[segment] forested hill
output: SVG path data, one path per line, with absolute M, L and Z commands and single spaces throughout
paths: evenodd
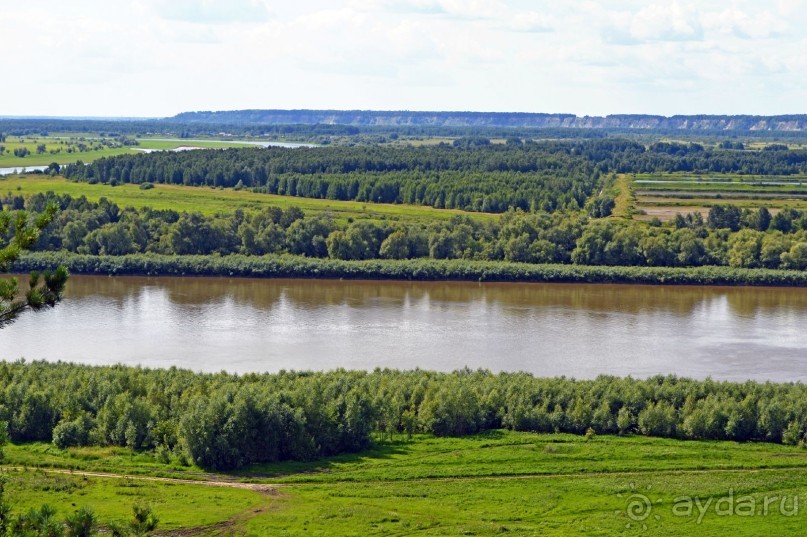
M 469 127 L 563 128 L 667 130 L 749 132 L 763 131 L 807 131 L 807 114 L 796 115 L 763 116 L 741 115 L 695 115 L 670 117 L 650 115 L 577 116 L 572 114 L 466 112 L 369 111 L 309 110 L 238 110 L 240 111 L 188 112 L 179 114 L 168 120 L 183 123 L 265 125 L 297 124 L 302 125 L 400 126 Z

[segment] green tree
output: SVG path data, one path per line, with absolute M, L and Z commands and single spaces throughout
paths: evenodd
M 807 269 L 807 243 L 803 242 L 798 242 L 793 244 L 789 251 L 786 252 L 781 255 L 782 264 L 784 268 L 796 270 L 803 270 Z
M 794 221 L 798 215 L 793 209 L 785 208 L 775 215 L 770 222 L 770 228 L 785 233 L 789 233 L 793 231 Z
M 168 235 L 168 240 L 174 253 L 180 255 L 195 255 L 210 254 L 219 247 L 221 241 L 210 221 L 199 213 L 183 213 L 178 220 L 172 227 Z
M 632 431 L 636 424 L 636 419 L 627 407 L 623 406 L 619 410 L 617 415 L 616 424 L 620 435 L 628 433 Z
M 407 259 L 410 253 L 409 240 L 406 231 L 402 230 L 397 230 L 388 236 L 381 244 L 379 253 L 380 257 L 387 259 Z
M 771 214 L 767 207 L 761 207 L 755 214 L 755 218 L 752 219 L 753 226 L 755 230 L 762 231 L 767 231 L 770 226 L 772 218 Z
M 638 416 L 638 423 L 640 431 L 644 434 L 649 436 L 672 437 L 675 435 L 678 421 L 675 408 L 670 404 L 664 401 L 660 401 L 657 403 L 652 403 L 645 408 Z
M 531 257 L 529 251 L 530 243 L 529 236 L 525 233 L 520 236 L 511 238 L 504 246 L 504 260 L 511 262 L 529 262 Z
M 779 267 L 781 263 L 783 254 L 791 249 L 791 242 L 789 238 L 780 232 L 775 231 L 770 233 L 766 233 L 762 240 L 760 255 L 760 260 L 763 267 L 774 269 Z
M 753 268 L 760 266 L 760 257 L 763 239 L 763 233 L 750 229 L 743 229 L 731 236 L 728 245 L 728 262 L 731 267 L 738 267 Z
M 615 201 L 613 197 L 606 195 L 596 197 L 590 202 L 589 213 L 593 218 L 603 218 L 611 215 L 615 205 Z
M 740 228 L 741 218 L 741 211 L 738 207 L 731 205 L 716 205 L 710 208 L 707 219 L 708 226 L 713 229 L 730 229 L 737 232 Z
M 4 453 L 3 448 L 8 441 L 8 423 L 4 421 L 0 421 L 0 463 L 2 463 L 4 459 L 5 454 Z M 2 494 L 2 480 L 0 480 L 0 497 Z M 3 534 L 0 530 L 0 535 L 4 535 Z
M 78 510 L 73 514 L 67 517 L 65 523 L 67 531 L 66 534 L 67 537 L 91 537 L 97 534 L 97 519 L 93 511 L 89 508 L 83 507 Z
M 29 288 L 24 297 L 20 297 L 17 279 L 13 278 L 0 280 L 0 329 L 10 324 L 26 309 L 40 309 L 53 306 L 60 301 L 69 275 L 64 267 L 59 267 L 54 272 L 36 273 L 31 274 Z M 0 273 L 8 271 L 11 265 L 24 251 L 34 246 L 41 232 L 53 219 L 58 208 L 52 204 L 31 222 L 26 211 L 20 211 L 13 215 L 5 211 L 0 213 Z M 2 237 L 13 231 L 13 237 L 5 244 Z
M 149 534 L 155 530 L 159 522 L 159 518 L 154 513 L 150 505 L 137 503 L 133 507 L 133 517 L 130 522 L 130 526 L 134 535 L 138 537 Z
M 675 263 L 680 266 L 697 266 L 702 264 L 706 254 L 706 249 L 703 240 L 696 235 L 695 231 L 687 227 L 677 230 L 671 234 L 669 242 L 675 256 Z

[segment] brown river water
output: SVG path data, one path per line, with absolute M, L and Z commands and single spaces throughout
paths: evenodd
M 807 381 L 807 289 L 644 286 L 631 285 L 378 282 L 201 278 L 164 278 L 72 276 L 65 300 L 55 309 L 26 315 L 0 332 L 0 360 L 58 360 L 96 364 L 124 364 L 151 367 L 181 367 L 199 371 L 274 372 L 283 369 L 308 370 L 396 368 L 417 368 L 447 371 L 465 367 L 505 371 L 525 371 L 541 376 L 592 378 L 600 374 L 644 377 L 656 374 L 735 380 Z

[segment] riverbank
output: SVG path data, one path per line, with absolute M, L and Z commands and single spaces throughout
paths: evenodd
M 121 256 L 97 256 L 58 252 L 27 253 L 13 265 L 15 272 L 39 271 L 63 265 L 76 274 L 167 276 L 217 276 L 234 277 L 433 281 L 469 281 L 543 283 L 618 283 L 674 285 L 771 286 L 807 287 L 807 271 L 752 269 L 712 266 L 687 268 L 557 265 L 458 260 L 433 260 L 429 259 L 346 261 L 285 255 L 250 256 L 242 255 L 216 256 L 172 256 L 152 254 L 137 254 Z

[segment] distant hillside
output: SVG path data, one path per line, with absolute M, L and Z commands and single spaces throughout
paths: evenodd
M 577 116 L 572 114 L 461 112 L 358 111 L 317 110 L 240 110 L 242 111 L 190 112 L 178 114 L 167 121 L 191 124 L 270 125 L 320 125 L 381 126 L 485 127 L 548 128 L 623 129 L 754 132 L 767 131 L 797 132 L 807 130 L 807 115 L 754 116 L 748 115 L 727 116 L 723 115 L 662 116 L 644 115 Z

